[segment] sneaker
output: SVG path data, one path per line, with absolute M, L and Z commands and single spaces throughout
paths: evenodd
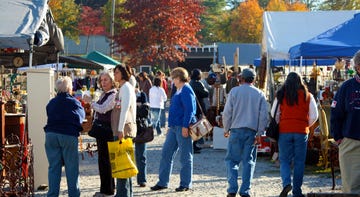
M 226 197 L 236 197 L 236 193 L 228 193 Z
M 190 189 L 186 187 L 181 186 L 177 188 L 176 187 L 175 191 L 178 192 L 188 191 Z
M 163 189 L 167 189 L 167 187 L 156 185 L 150 188 L 150 189 L 154 191 L 163 190 Z
M 140 187 L 146 187 L 146 183 L 142 183 L 138 184 L 139 186 Z
M 288 193 L 292 190 L 292 186 L 290 184 L 286 186 L 285 186 L 279 196 L 280 197 L 287 197 Z

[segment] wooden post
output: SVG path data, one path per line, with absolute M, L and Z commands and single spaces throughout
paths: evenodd
M 234 72 L 239 73 L 239 68 L 238 70 L 239 62 L 239 48 L 236 48 L 236 51 L 234 55 Z

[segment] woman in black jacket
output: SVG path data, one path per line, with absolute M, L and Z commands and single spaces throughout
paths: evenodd
M 189 83 L 193 90 L 196 96 L 197 100 L 198 100 L 197 105 L 196 115 L 197 119 L 200 119 L 202 115 L 202 110 L 205 114 L 206 109 L 205 108 L 204 98 L 208 97 L 209 96 L 209 92 L 208 91 L 200 80 L 201 80 L 201 70 L 199 69 L 194 69 L 193 71 L 192 69 L 191 79 L 190 83 Z M 201 148 L 198 147 L 197 144 L 199 141 L 204 140 L 201 138 L 200 140 L 196 141 L 193 142 L 193 145 L 194 153 L 200 153 Z M 200 107 L 199 105 L 200 102 Z

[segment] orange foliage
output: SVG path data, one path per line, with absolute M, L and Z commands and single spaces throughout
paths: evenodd
M 297 1 L 291 4 L 288 4 L 288 10 L 291 11 L 309 11 L 309 10 L 306 5 L 306 4 L 303 3 L 299 1 Z
M 52 0 L 48 2 L 48 4 L 50 8 L 51 9 L 55 19 L 56 18 L 57 18 L 58 13 L 59 12 L 57 11 L 62 9 L 62 2 L 57 0 Z
M 257 0 L 249 0 L 242 3 L 233 11 L 233 20 L 231 23 L 231 37 L 233 42 L 252 43 L 257 43 L 261 42 L 262 22 L 263 9 L 259 5 Z
M 285 0 L 270 0 L 266 8 L 267 11 L 287 11 L 287 6 L 285 2 L 283 1 Z
M 81 18 L 79 22 L 78 27 L 80 31 L 81 34 L 86 35 L 103 35 L 105 32 L 105 28 L 101 23 L 101 19 L 100 19 L 102 12 L 100 9 L 96 10 L 91 8 L 91 7 L 86 6 L 82 6 Z
M 185 48 L 190 45 L 197 45 L 199 40 L 195 37 L 197 32 L 200 31 L 200 16 L 203 11 L 200 0 L 183 0 L 179 1 L 165 0 L 133 0 L 131 1 L 126 1 L 123 5 L 127 12 L 121 13 L 116 16 L 129 23 L 129 26 L 119 32 L 116 32 L 114 37 L 115 47 L 120 47 L 118 52 L 124 52 L 130 58 L 129 63 L 133 65 L 143 61 L 160 61 L 164 60 L 177 61 L 184 61 L 184 55 L 181 51 L 177 50 L 175 46 L 179 46 Z M 117 27 L 119 30 L 121 27 Z

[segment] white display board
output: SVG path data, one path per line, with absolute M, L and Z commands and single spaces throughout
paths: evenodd
M 213 132 L 213 149 L 227 149 L 228 142 L 228 138 L 225 138 L 224 135 L 224 129 L 219 127 L 214 127 Z
M 54 71 L 51 69 L 29 69 L 27 72 L 27 89 L 28 119 L 28 123 L 29 137 L 33 145 L 34 165 L 34 188 L 37 189 L 41 185 L 48 185 L 48 162 L 46 157 L 45 148 L 45 133 L 43 127 L 45 126 L 47 119 L 46 110 L 46 106 L 51 98 L 53 98 L 55 94 L 54 81 Z

